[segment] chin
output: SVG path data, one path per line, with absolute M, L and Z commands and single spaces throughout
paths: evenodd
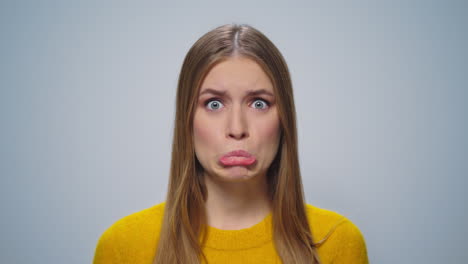
M 232 166 L 234 167 L 225 168 L 220 174 L 220 176 L 223 180 L 233 182 L 238 182 L 247 181 L 251 179 L 255 178 L 256 173 L 251 171 L 244 166 Z

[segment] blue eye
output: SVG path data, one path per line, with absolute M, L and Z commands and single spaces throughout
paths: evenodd
M 264 109 L 268 107 L 269 105 L 270 104 L 266 101 L 262 99 L 256 99 L 254 102 L 254 107 L 258 109 L 257 106 L 261 107 L 260 109 Z M 261 106 L 264 105 L 264 107 Z
M 220 101 L 221 100 L 210 100 L 212 99 L 208 100 L 205 104 L 210 110 L 214 110 L 219 109 L 222 104 Z M 211 105 L 214 109 L 210 108 L 210 103 Z

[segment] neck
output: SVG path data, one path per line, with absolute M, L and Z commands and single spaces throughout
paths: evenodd
M 208 195 L 205 205 L 207 216 L 208 225 L 219 229 L 236 230 L 251 227 L 265 218 L 271 210 L 271 203 L 268 197 L 268 187 L 266 175 L 259 175 L 248 180 L 240 182 L 230 182 L 219 180 L 214 177 L 205 174 L 204 177 Z

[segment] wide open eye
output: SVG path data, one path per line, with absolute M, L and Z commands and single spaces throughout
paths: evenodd
M 268 101 L 265 100 L 260 98 L 258 98 L 254 101 L 253 106 L 254 104 L 254 108 L 259 109 L 266 109 L 269 105 Z
M 211 109 L 211 111 L 219 109 L 222 105 L 221 101 L 217 99 L 210 99 L 205 102 L 206 107 L 207 105 L 210 111 Z

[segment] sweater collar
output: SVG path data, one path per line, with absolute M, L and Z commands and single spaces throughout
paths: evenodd
M 203 246 L 208 248 L 226 250 L 237 250 L 258 247 L 272 240 L 272 213 L 270 212 L 262 221 L 248 228 L 237 230 L 224 230 L 209 226 L 207 226 L 207 240 Z

